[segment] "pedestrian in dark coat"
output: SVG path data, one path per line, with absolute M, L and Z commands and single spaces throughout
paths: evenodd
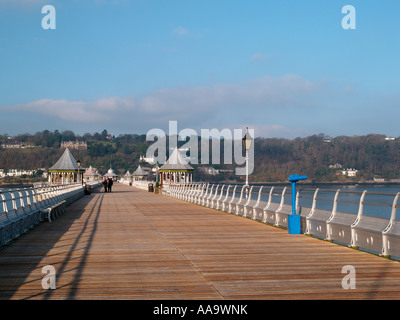
M 112 187 L 113 183 L 113 182 L 112 178 L 109 178 L 108 181 L 108 192 L 111 192 Z
M 103 181 L 104 192 L 107 192 L 107 186 L 108 188 L 107 184 L 108 186 L 107 180 L 105 177 Z

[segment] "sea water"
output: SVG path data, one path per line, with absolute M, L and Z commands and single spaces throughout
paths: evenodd
M 363 214 L 370 216 L 390 219 L 392 211 L 393 202 L 397 193 L 400 192 L 400 185 L 377 185 L 373 184 L 369 185 L 325 185 L 318 185 L 298 184 L 295 191 L 300 191 L 300 194 L 298 206 L 305 212 L 312 207 L 315 190 L 319 189 L 316 199 L 316 208 L 331 211 L 333 208 L 335 193 L 339 190 L 337 206 L 337 211 L 357 215 L 360 207 L 360 200 L 363 193 L 366 190 L 363 203 Z M 271 203 L 280 203 L 285 185 L 275 186 L 271 195 Z M 267 203 L 272 186 L 263 186 L 260 200 L 263 205 Z M 284 194 L 284 204 L 292 205 L 292 197 L 291 184 L 286 184 L 287 189 Z M 254 185 L 250 199 L 257 201 L 261 185 Z M 237 186 L 235 193 L 235 198 L 240 198 L 242 186 Z M 233 194 L 233 186 L 229 191 L 228 199 L 231 199 Z M 227 187 L 225 187 L 223 193 L 222 199 L 225 199 Z M 217 193 L 219 198 L 221 186 Z M 395 219 L 400 221 L 400 216 Z M 215 186 L 213 192 L 215 195 Z M 398 204 L 400 207 L 400 199 Z M 242 196 L 245 197 L 245 192 Z

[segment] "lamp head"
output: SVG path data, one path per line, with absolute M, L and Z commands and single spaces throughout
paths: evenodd
M 243 147 L 246 151 L 250 149 L 253 139 L 251 136 L 248 131 L 248 128 L 246 128 L 246 132 L 244 137 L 242 139 Z

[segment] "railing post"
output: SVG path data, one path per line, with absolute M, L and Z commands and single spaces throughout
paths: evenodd
M 331 241 L 332 239 L 332 228 L 329 224 L 329 222 L 333 220 L 334 216 L 336 215 L 337 209 L 338 198 L 340 191 L 340 189 L 338 189 L 335 194 L 333 202 L 333 206 L 331 215 L 327 220 L 327 236 L 326 240 Z
M 243 196 L 243 192 L 246 188 L 247 190 L 247 186 L 242 186 L 241 193 L 239 201 L 235 204 L 235 214 L 238 215 L 239 211 L 238 213 L 239 208 L 238 210 L 238 206 L 237 203 L 238 205 L 241 201 Z
M 250 188 L 250 190 L 248 194 L 247 202 L 243 205 L 243 216 L 246 217 L 247 217 L 247 207 L 250 202 L 251 198 L 252 191 L 253 189 L 253 184 Z
M 307 215 L 306 220 L 306 229 L 305 234 L 310 234 L 311 232 L 311 228 L 309 219 L 313 214 L 315 210 L 316 206 L 316 202 L 318 191 L 319 193 L 319 188 L 317 188 L 314 193 L 313 198 L 312 206 L 309 214 Z
M 207 207 L 211 207 L 213 206 L 213 202 L 216 198 L 218 191 L 218 189 L 220 185 L 218 184 L 216 187 L 214 195 L 211 194 L 207 202 Z
M 382 238 L 383 236 L 382 242 L 383 240 L 382 256 L 388 257 L 390 256 L 389 251 L 388 238 L 387 233 L 388 233 L 395 222 L 396 218 L 396 209 L 397 203 L 400 195 L 400 191 L 399 193 L 397 193 L 393 201 L 392 206 L 391 215 L 390 220 L 388 225 L 382 232 Z
M 263 209 L 263 217 L 262 221 L 265 223 L 267 222 L 267 217 L 266 210 L 270 207 L 273 191 L 275 187 L 276 186 L 272 186 L 269 192 L 268 201 L 266 205 Z
M 228 212 L 231 213 L 232 213 L 233 209 L 232 211 L 233 207 L 233 202 L 235 198 L 236 193 L 237 185 L 235 185 L 234 188 L 233 192 L 232 197 L 228 205 Z
M 256 209 L 254 209 L 258 206 L 261 199 L 261 197 L 263 186 L 261 186 L 259 191 L 257 201 L 253 207 L 252 212 L 253 215 L 252 218 L 254 221 L 256 218 Z
M 225 188 L 225 184 L 223 184 L 221 188 L 221 190 L 220 195 L 218 199 L 216 199 L 215 204 L 213 206 L 214 209 L 219 209 L 219 204 L 222 198 L 224 189 Z
M 229 195 L 229 191 L 231 187 L 231 185 L 228 185 L 227 192 L 226 190 L 226 195 L 222 202 L 222 205 L 221 210 L 224 211 L 225 211 L 227 205 L 226 201 L 228 200 Z
M 356 219 L 351 226 L 351 242 L 350 246 L 355 248 L 357 247 L 356 243 L 357 241 L 356 236 L 356 232 L 354 228 L 359 222 L 361 218 L 363 211 L 363 204 L 365 196 L 367 192 L 367 190 L 365 190 L 360 197 L 359 206 L 357 217 Z

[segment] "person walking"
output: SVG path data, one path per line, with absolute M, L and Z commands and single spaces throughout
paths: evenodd
M 105 177 L 103 181 L 104 192 L 107 192 L 108 182 L 107 184 L 107 180 Z
M 111 192 L 113 183 L 113 179 L 111 178 L 109 178 L 108 181 L 108 192 Z

